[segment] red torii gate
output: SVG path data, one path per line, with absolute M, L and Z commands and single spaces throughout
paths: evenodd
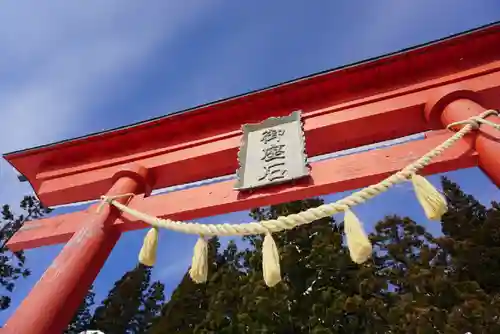
M 478 115 L 488 109 L 500 109 L 500 23 L 491 25 L 429 44 L 383 57 L 289 82 L 259 91 L 198 107 L 190 110 L 118 129 L 58 143 L 8 154 L 4 156 L 32 185 L 41 201 L 48 206 L 98 199 L 102 195 L 139 194 L 127 203 L 132 208 L 158 217 L 185 220 L 242 210 L 363 187 L 378 181 L 402 168 L 448 138 L 452 133 L 445 129 L 448 124 Z M 9 241 L 8 247 L 14 251 L 67 242 L 64 248 L 2 330 L 7 333 L 38 334 L 61 333 L 69 322 L 120 236 L 122 232 L 143 228 L 148 226 L 107 206 L 98 212 L 95 204 L 87 210 L 29 222 Z M 282 185 L 243 194 L 233 189 L 234 180 L 148 197 L 152 190 L 235 173 L 238 166 L 236 156 L 240 144 L 242 124 L 256 122 L 271 116 L 282 116 L 302 109 L 309 157 L 424 132 L 425 139 L 311 164 L 311 177 L 291 185 Z M 425 168 L 423 173 L 428 174 L 478 166 L 500 187 L 500 133 L 487 125 L 455 145 Z M 500 124 L 500 117 L 490 116 L 488 120 Z M 126 198 L 116 200 L 124 204 Z

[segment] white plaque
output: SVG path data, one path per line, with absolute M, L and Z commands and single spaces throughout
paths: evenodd
M 301 178 L 309 175 L 309 168 L 305 151 L 305 140 L 300 112 L 297 111 L 286 117 L 273 117 L 256 124 L 246 124 L 242 127 L 243 133 L 242 142 L 238 156 L 240 167 L 237 172 L 237 182 L 234 189 L 243 190 L 253 189 L 273 184 L 283 183 Z

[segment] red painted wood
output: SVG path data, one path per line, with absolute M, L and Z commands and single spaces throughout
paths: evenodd
M 328 128 L 331 122 L 329 118 L 333 117 L 336 125 L 339 121 L 339 113 L 348 113 L 348 118 L 343 120 L 344 122 L 349 121 L 364 120 L 364 117 L 376 117 L 380 114 L 391 113 L 404 109 L 405 113 L 410 108 L 418 107 L 421 102 L 421 95 L 411 95 L 435 87 L 480 77 L 481 84 L 474 88 L 479 92 L 497 87 L 486 84 L 495 82 L 496 77 L 490 77 L 486 75 L 500 71 L 500 62 L 493 62 L 475 68 L 404 87 L 384 93 L 371 95 L 365 98 L 361 98 L 319 109 L 313 110 L 304 114 L 306 132 L 316 130 L 318 124 L 323 128 Z M 146 144 L 142 151 L 124 156 L 118 157 L 105 157 L 101 160 L 87 162 L 76 165 L 72 164 L 68 167 L 61 166 L 56 169 L 50 169 L 37 174 L 37 180 L 47 180 L 121 164 L 162 154 L 185 150 L 218 141 L 236 137 L 240 140 L 241 131 L 237 130 L 224 133 L 219 135 L 182 143 L 177 145 L 169 145 L 164 142 L 164 147 L 148 150 Z M 427 127 L 419 122 L 419 130 Z M 339 148 L 343 149 L 352 147 L 352 145 Z M 332 142 L 337 143 L 336 138 L 332 138 Z M 318 155 L 326 152 L 313 152 Z M 364 115 L 360 109 L 364 109 Z M 346 118 L 345 114 L 340 117 Z M 318 116 L 326 116 L 326 118 Z
M 435 124 L 439 122 L 446 126 L 449 124 L 476 116 L 490 108 L 491 104 L 500 103 L 500 95 L 494 95 L 486 102 L 490 104 L 487 108 L 475 101 L 484 100 L 468 86 L 457 86 L 452 90 L 445 90 L 434 96 L 426 107 L 426 116 L 431 122 Z M 470 134 L 467 139 L 479 154 L 479 166 L 490 179 L 500 188 L 500 131 L 488 125 L 481 125 L 480 129 Z M 500 117 L 492 115 L 486 118 L 486 119 L 500 125 Z
M 109 194 L 129 192 L 147 192 L 144 187 L 145 167 L 134 170 L 136 177 L 121 175 L 115 183 L 113 178 L 123 164 L 140 161 L 147 168 L 151 169 L 155 188 L 232 173 L 236 167 L 235 153 L 239 143 L 240 124 L 259 121 L 270 116 L 280 116 L 301 108 L 305 113 L 309 155 L 314 155 L 397 137 L 429 129 L 422 112 L 425 104 L 432 111 L 443 105 L 440 126 L 480 113 L 484 108 L 479 104 L 463 97 L 441 104 L 428 101 L 428 97 L 459 82 L 482 99 L 483 107 L 499 108 L 500 49 L 490 47 L 500 44 L 500 24 L 496 25 L 410 51 L 300 80 L 255 93 L 200 107 L 188 113 L 165 117 L 135 126 L 35 149 L 6 155 L 7 160 L 27 177 L 45 204 L 52 205 L 96 198 L 110 188 Z M 29 334 L 61 332 L 68 323 L 119 237 L 120 232 L 140 228 L 145 225 L 129 217 L 120 218 L 116 209 L 105 208 L 100 214 L 90 211 L 61 216 L 29 223 L 8 244 L 14 250 L 70 241 L 4 327 L 3 332 Z M 451 134 L 444 130 L 420 141 L 313 164 L 312 179 L 292 186 L 282 186 L 245 195 L 234 191 L 232 181 L 146 198 L 138 196 L 129 204 L 134 208 L 157 216 L 186 220 L 362 187 L 378 181 L 419 157 Z M 425 170 L 427 174 L 479 165 L 498 186 L 500 182 L 499 133 L 485 129 L 454 146 Z
M 448 131 L 443 130 L 430 133 L 427 139 L 323 161 L 312 163 L 311 181 L 292 186 L 274 187 L 268 190 L 257 191 L 248 196 L 243 196 L 233 189 L 233 180 L 146 198 L 137 197 L 130 203 L 131 207 L 156 216 L 182 220 L 189 220 L 247 209 L 255 207 L 359 188 L 377 182 L 415 160 L 446 139 L 452 134 Z M 26 249 L 65 242 L 78 230 L 89 214 L 89 211 L 66 214 L 29 223 L 8 242 L 8 247 L 12 250 Z M 470 167 L 477 165 L 477 156 L 468 143 L 463 140 L 447 151 L 425 170 L 424 174 L 429 174 Z M 117 219 L 115 226 L 122 232 L 146 227 L 146 225 L 131 217 Z M 88 210 L 94 213 L 95 205 Z
M 132 155 L 152 154 L 168 162 L 164 168 L 155 168 L 153 174 L 159 178 L 154 187 L 163 187 L 234 172 L 235 143 L 241 123 L 259 121 L 271 115 L 276 116 L 286 114 L 293 110 L 302 109 L 309 119 L 308 148 L 312 155 L 396 137 L 427 129 L 425 124 L 415 110 L 425 103 L 425 99 L 419 99 L 416 104 L 410 104 L 413 87 L 420 85 L 420 90 L 430 89 L 429 85 L 443 85 L 451 77 L 467 72 L 476 71 L 476 75 L 486 67 L 494 67 L 500 56 L 500 52 L 490 46 L 500 44 L 500 25 L 495 25 L 484 29 L 410 51 L 319 75 L 225 101 L 197 108 L 188 113 L 170 116 L 125 129 L 110 132 L 37 149 L 7 155 L 7 159 L 19 170 L 26 175 L 45 204 L 53 205 L 96 198 L 110 187 L 111 164 L 116 166 L 129 161 Z M 397 103 L 397 99 L 390 94 L 397 91 L 406 95 L 405 108 L 394 106 L 381 112 L 399 110 L 403 115 L 392 117 L 393 122 L 381 128 L 382 115 L 372 115 L 356 124 L 377 124 L 372 133 L 361 133 L 338 124 L 315 127 L 311 124 L 321 124 L 321 118 L 315 116 L 319 110 L 330 109 L 332 115 L 337 112 L 350 113 L 362 107 L 361 100 L 367 105 L 375 106 L 377 99 L 385 99 L 385 104 Z M 69 178 L 63 177 L 60 184 L 48 182 L 42 186 L 42 178 L 66 175 L 83 170 L 91 172 Z M 209 141 L 191 150 L 181 147 L 205 140 Z M 483 94 L 492 93 L 491 86 L 493 81 L 486 80 Z M 195 167 L 208 163 L 210 167 L 202 171 Z M 221 148 L 225 148 L 215 152 L 209 151 L 203 153 L 203 149 Z M 348 135 L 335 137 L 333 130 Z M 224 145 L 221 136 L 234 144 Z M 153 163 L 151 157 L 139 159 Z M 325 135 L 330 137 L 332 141 L 324 141 Z M 76 187 L 65 187 L 70 183 Z
M 308 154 L 311 156 L 399 137 L 427 130 L 428 126 L 422 114 L 423 107 L 431 90 L 427 87 L 459 79 L 470 78 L 464 81 L 479 92 L 496 93 L 500 95 L 500 61 L 477 70 L 453 75 L 447 78 L 442 78 L 409 87 L 404 90 L 381 96 L 373 96 L 372 100 L 352 101 L 346 106 L 336 106 L 320 111 L 315 111 L 313 116 L 306 115 L 305 124 L 306 139 Z M 206 140 L 203 144 L 193 143 L 186 143 L 184 149 L 172 149 L 162 154 L 152 154 L 136 161 L 150 170 L 155 179 L 154 189 L 234 173 L 237 167 L 236 155 L 241 139 L 239 134 L 233 132 L 233 136 L 219 136 L 210 141 Z M 40 186 L 38 194 L 46 205 L 65 203 L 98 198 L 110 185 L 110 177 L 122 165 L 118 164 L 109 167 L 90 169 L 85 172 L 76 174 L 66 170 L 66 176 L 46 179 Z M 47 177 L 54 177 L 54 172 Z M 499 71 L 489 73 L 493 69 Z M 478 76 L 478 72 L 484 75 Z
M 120 236 L 121 232 L 112 224 L 120 214 L 115 208 L 111 209 L 105 205 L 100 213 L 87 214 L 85 221 L 79 221 L 78 233 L 74 234 L 58 256 L 4 326 L 3 331 L 10 334 L 37 334 L 62 333 L 69 323 L 94 280 Z M 145 179 L 146 171 L 143 167 L 130 166 L 129 172 L 134 176 L 126 175 L 119 178 L 108 192 L 109 195 L 114 195 L 140 191 L 142 186 L 138 179 Z M 119 201 L 125 202 L 126 198 Z

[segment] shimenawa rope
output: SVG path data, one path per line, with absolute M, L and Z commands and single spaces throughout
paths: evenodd
M 340 212 L 345 212 L 345 227 L 346 237 L 352 260 L 357 263 L 363 263 L 370 257 L 372 252 L 371 245 L 360 222 L 350 209 L 354 206 L 362 203 L 386 191 L 393 186 L 411 179 L 417 197 L 429 219 L 438 220 L 447 210 L 445 198 L 424 178 L 415 173 L 429 164 L 431 160 L 438 156 L 471 131 L 479 129 L 481 124 L 489 125 L 500 131 L 500 124 L 483 119 L 491 115 L 499 115 L 497 110 L 488 110 L 478 115 L 468 119 L 450 124 L 447 128 L 452 129 L 458 126 L 463 125 L 455 134 L 413 163 L 382 181 L 354 193 L 334 203 L 326 204 L 294 214 L 264 221 L 241 224 L 204 224 L 189 222 L 183 222 L 157 218 L 135 210 L 114 200 L 118 198 L 132 195 L 128 194 L 113 196 L 101 196 L 102 204 L 107 203 L 130 215 L 151 225 L 155 231 L 146 236 L 140 258 L 141 264 L 152 265 L 156 257 L 157 229 L 162 228 L 184 233 L 195 234 L 202 236 L 224 236 L 265 234 L 263 246 L 263 268 L 264 278 L 268 286 L 275 286 L 280 280 L 279 255 L 271 233 L 294 228 Z M 198 283 L 205 282 L 207 275 L 207 244 L 205 238 L 201 236 L 195 247 L 192 266 L 190 272 L 194 281 Z M 148 247 L 149 253 L 143 250 Z

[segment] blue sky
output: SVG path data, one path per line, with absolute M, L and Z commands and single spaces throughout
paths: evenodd
M 57 0 L 47 2 L 33 1 L 3 1 L 0 5 L 0 120 L 2 127 L 0 134 L 0 153 L 78 136 L 151 118 L 218 99 L 242 93 L 327 69 L 377 56 L 500 20 L 500 3 L 496 0 L 471 1 L 467 0 L 434 0 L 320 1 L 310 2 L 288 1 L 253 1 L 183 0 L 138 2 L 117 0 L 76 2 Z M 170 293 L 188 267 L 195 238 L 162 231 L 158 263 L 154 270 L 155 278 L 164 282 Z M 391 213 L 408 214 L 437 233 L 439 226 L 425 221 L 408 186 L 401 186 L 358 208 L 357 212 L 370 229 L 375 221 Z M 145 231 L 125 233 L 95 282 L 98 297 L 104 296 L 115 280 L 134 266 Z M 34 274 L 29 279 L 19 282 L 13 296 L 13 308 L 0 314 L 0 323 L 5 321 L 63 246 L 59 245 L 27 251 L 28 263 Z M 465 189 L 485 202 L 500 198 L 497 190 L 477 168 L 448 174 Z M 0 203 L 16 204 L 23 194 L 31 192 L 27 184 L 18 183 L 13 171 L 2 161 L 0 165 Z M 236 222 L 249 220 L 246 211 L 208 218 L 204 222 Z M 346 194 L 327 195 L 328 202 Z

